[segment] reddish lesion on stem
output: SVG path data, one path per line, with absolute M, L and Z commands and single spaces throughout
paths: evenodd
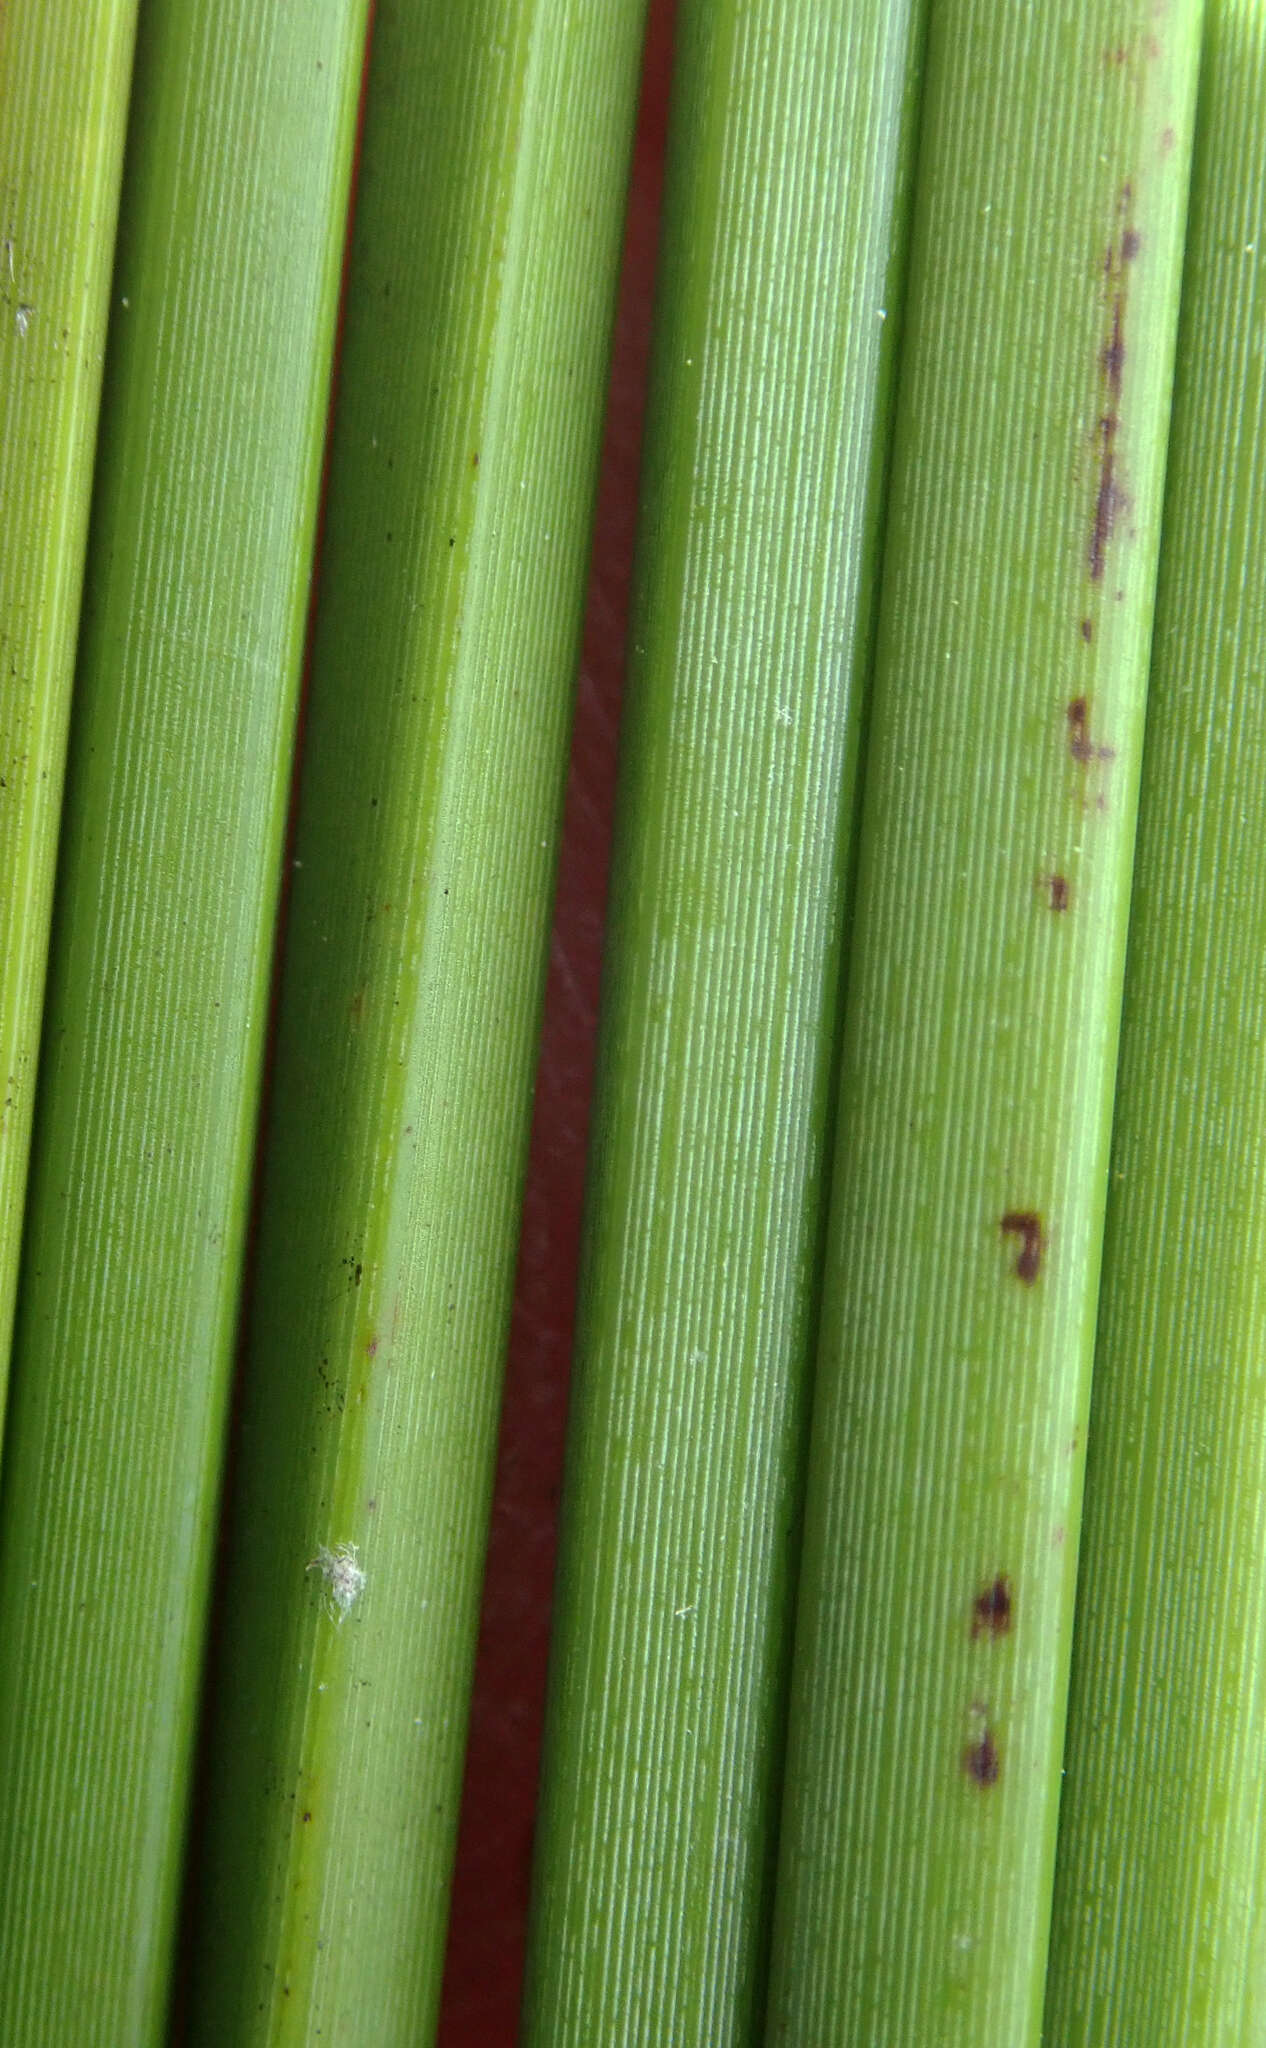
M 1032 1286 L 1039 1276 L 1046 1248 L 1046 1240 L 1041 1217 L 1036 1211 L 1011 1210 L 1000 1218 L 1000 1230 L 1006 1236 L 1013 1236 L 1019 1240 L 1019 1248 L 1013 1272 L 1023 1285 Z
M 974 1641 L 982 1636 L 999 1637 L 1011 1632 L 1013 1616 L 1013 1595 L 1010 1579 L 1001 1573 L 977 1594 L 973 1603 L 973 1614 L 970 1634 Z
M 1082 765 L 1095 761 L 1109 761 L 1115 757 L 1115 749 L 1092 741 L 1089 730 L 1089 707 L 1087 697 L 1080 695 L 1067 704 L 1065 716 L 1067 725 L 1069 751 L 1073 759 Z
M 1001 1759 L 993 1733 L 986 1726 L 962 1751 L 962 1766 L 967 1776 L 979 1790 L 987 1790 L 998 1781 L 1001 1770 Z
M 1107 552 L 1119 518 L 1129 502 L 1121 484 L 1118 440 L 1121 424 L 1121 403 L 1127 352 L 1125 339 L 1129 268 L 1141 251 L 1142 237 L 1130 219 L 1134 200 L 1134 186 L 1128 182 L 1121 189 L 1117 208 L 1128 217 L 1119 237 L 1115 235 L 1104 255 L 1103 270 L 1106 289 L 1106 333 L 1099 352 L 1101 407 L 1096 429 L 1098 464 L 1096 491 L 1087 556 L 1088 573 L 1092 584 L 1103 581 Z

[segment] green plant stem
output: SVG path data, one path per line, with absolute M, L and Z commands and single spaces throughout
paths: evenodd
M 1066 0 L 1000 10 L 993 0 L 948 0 L 933 10 L 845 1023 L 838 1136 L 813 1424 L 767 2039 L 806 2048 L 831 2040 L 1026 2048 L 1040 2033 L 1088 1391 L 1200 18 L 1198 1 Z
M 244 0 L 151 0 L 140 26 L 84 608 L 0 1519 L 0 2038 L 9 2043 L 141 2048 L 162 2036 L 252 1148 L 296 692 L 301 658 L 364 23 L 362 0 L 322 0 L 295 10 Z
M 20 1244 L 65 753 L 135 19 L 135 0 L 12 0 L 0 14 L 0 518 L 0 962 L 0 1412 L 3 1416 Z
M 860 707 L 873 644 L 875 574 L 923 21 L 922 6 L 685 0 L 680 12 L 595 1122 L 524 2035 L 531 2047 L 618 2042 L 718 2048 L 752 2040 L 762 2007 L 809 1360 L 823 1219 L 839 965 Z
M 1266 1845 L 1262 1825 L 1266 1747 L 1266 1463 L 1263 1434 L 1266 1211 L 1260 1162 L 1266 1098 L 1260 1022 L 1266 1011 L 1266 866 L 1261 793 L 1266 782 L 1265 626 L 1260 597 L 1266 508 L 1266 13 L 1246 0 L 1209 0 L 1196 146 L 1123 1021 L 1048 1993 L 1047 2038 L 1065 2048 L 1168 2042 L 1223 2048 L 1257 2039 L 1266 2007 Z
M 437 2005 L 556 855 L 642 34 L 642 0 L 378 0 L 351 265 L 253 1297 L 249 1312 L 223 1644 L 214 1699 L 208 1841 L 199 1894 L 192 2032 L 205 2043 L 417 2044 L 431 2039 Z M 330 1580 L 340 1549 L 349 1606 L 340 1620 Z

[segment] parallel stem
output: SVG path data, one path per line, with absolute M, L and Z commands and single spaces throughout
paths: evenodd
M 136 12 L 135 0 L 12 0 L 0 13 L 0 533 L 0 1079 L 0 1418 L 4 1408 L 33 1106 L 66 744 Z
M 0 1520 L 0 2040 L 144 2048 L 163 2032 L 274 926 L 364 27 L 363 0 L 310 0 L 300 9 L 243 0 L 151 0 L 141 18 L 80 649 Z
M 1045 0 L 1038 6 L 944 0 L 933 12 L 867 769 L 798 1621 L 768 2040 L 808 2048 L 833 2040 L 1025 2048 L 1040 2030 L 1071 1624 L 1079 1504 L 1200 18 L 1199 0 Z
M 1126 984 L 1053 1925 L 1046 2037 L 1061 2048 L 1122 2048 L 1145 2041 L 1223 2048 L 1257 2039 L 1266 2007 L 1266 1317 L 1266 1199 L 1261 1172 L 1266 1099 L 1261 1020 L 1266 1013 L 1266 697 L 1266 624 L 1260 591 L 1266 547 L 1266 14 L 1256 0 L 1210 0 L 1201 85 Z
M 524 2032 L 529 2048 L 615 2043 L 723 2048 L 752 2040 L 762 2011 L 809 1363 L 820 1259 L 855 762 L 868 671 L 923 21 L 923 6 L 883 0 L 683 0 L 680 11 L 600 1053 Z
M 208 1834 L 197 1893 L 191 2036 L 212 2045 L 311 2041 L 384 2048 L 431 2039 L 438 1996 L 564 777 L 643 26 L 640 0 L 378 0 L 352 251 L 253 1296 L 248 1318 L 222 1648 L 212 1700 Z

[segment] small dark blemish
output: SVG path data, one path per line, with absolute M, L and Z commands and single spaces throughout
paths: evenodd
M 1069 885 L 1065 876 L 1053 873 L 1048 879 L 1050 907 L 1053 912 L 1059 913 L 1067 911 L 1069 904 Z
M 1039 1274 L 1046 1244 L 1041 1217 L 1033 1211 L 1008 1211 L 1001 1218 L 999 1227 L 1004 1235 L 1013 1235 L 1021 1240 L 1014 1270 L 1015 1276 L 1026 1286 L 1033 1285 Z
M 478 470 L 480 457 L 478 451 L 472 451 L 471 463 L 472 469 Z
M 300 1818 L 303 1824 L 311 1823 L 312 1815 L 310 1810 L 305 1810 Z
M 1013 1603 L 1010 1579 L 1000 1574 L 991 1584 L 978 1593 L 974 1601 L 971 1636 L 974 1641 L 985 1633 L 996 1638 L 1011 1631 Z
M 986 1728 L 977 1739 L 965 1747 L 962 1756 L 963 1769 L 976 1786 L 983 1790 L 992 1786 L 997 1782 L 1000 1775 L 1001 1762 L 996 1743 L 990 1731 Z
M 1081 636 L 1085 642 L 1090 643 L 1093 638 L 1093 621 L 1087 617 L 1081 620 L 1080 627 Z
M 1119 484 L 1117 450 L 1124 369 L 1127 355 L 1125 339 L 1126 268 L 1141 250 L 1141 235 L 1131 223 L 1121 230 L 1119 241 L 1110 242 L 1103 255 L 1103 270 L 1111 329 L 1100 350 L 1099 361 L 1104 383 L 1104 409 L 1098 423 L 1099 475 L 1088 555 L 1090 580 L 1098 582 L 1103 575 L 1107 545 L 1113 533 L 1118 515 L 1129 503 Z M 1134 204 L 1134 187 L 1128 181 L 1119 189 L 1118 212 L 1128 218 Z
M 1100 443 L 1100 476 L 1088 555 L 1089 576 L 1093 583 L 1103 579 L 1107 545 L 1112 535 L 1118 514 L 1127 502 L 1116 481 L 1115 441 L 1120 419 L 1114 411 L 1103 416 L 1099 423 Z M 1113 343 L 1104 350 L 1103 367 L 1111 380 L 1113 374 Z M 1116 363 L 1115 373 L 1119 391 L 1121 357 Z
M 1075 761 L 1085 764 L 1095 760 L 1108 761 L 1115 757 L 1115 750 L 1092 742 L 1089 735 L 1089 713 L 1087 699 L 1083 696 L 1078 696 L 1067 705 L 1066 712 L 1069 751 Z
M 1121 302 L 1119 297 L 1114 300 L 1111 337 L 1102 350 L 1100 360 L 1114 408 L 1112 420 L 1104 419 L 1100 422 L 1101 435 L 1115 437 L 1118 421 L 1115 415 L 1115 407 L 1119 404 L 1122 387 L 1122 375 L 1125 359 Z
M 354 1267 L 354 1272 L 353 1276 L 355 1285 L 358 1287 L 361 1281 L 363 1268 L 361 1263 L 357 1262 Z
M 1176 134 L 1173 126 L 1167 126 L 1162 133 L 1160 145 L 1162 157 L 1170 154 L 1175 146 L 1176 140 Z

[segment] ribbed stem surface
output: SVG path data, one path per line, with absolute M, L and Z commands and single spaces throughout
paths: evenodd
M 1209 0 L 1143 777 L 1093 1404 L 1046 2029 L 1051 2048 L 1236 2048 L 1260 2038 L 1266 2006 L 1266 1200 L 1261 1179 L 1266 1090 L 1261 1021 L 1266 1012 L 1266 698 L 1262 565 L 1266 548 L 1266 14 L 1256 0 Z
M 748 2043 L 760 2025 L 790 1630 L 789 1583 L 800 1500 L 807 1372 L 819 1273 L 843 909 L 861 698 L 873 648 L 874 592 L 923 14 L 920 4 L 687 0 L 681 5 L 597 1098 L 524 2038 L 534 2048 Z
M 81 642 L 0 1524 L 0 2040 L 27 2048 L 141 2048 L 162 2033 L 247 1191 L 363 32 L 362 0 L 316 0 L 300 9 L 244 1 L 152 0 L 141 22 Z
M 768 2031 L 770 2043 L 882 2042 L 885 2048 L 1025 2048 L 1040 2028 L 1088 1390 L 1200 15 L 1196 0 L 1156 8 L 1147 0 L 945 0 L 933 9 L 844 1039 L 840 1113 L 812 1443 Z
M 191 2032 L 207 2044 L 326 2042 L 414 2048 L 431 2037 L 439 1985 L 573 684 L 579 636 L 642 29 L 641 0 L 378 0 L 350 275 L 255 1284 L 248 1328 L 224 1638 L 213 1702 L 209 1838 L 201 1882 Z M 340 1622 L 331 1579 L 339 1550 L 365 1581 Z
M 0 14 L 0 527 L 0 1008 L 0 1417 L 3 1412 L 19 1254 L 68 721 L 136 9 L 135 0 L 11 0 Z

